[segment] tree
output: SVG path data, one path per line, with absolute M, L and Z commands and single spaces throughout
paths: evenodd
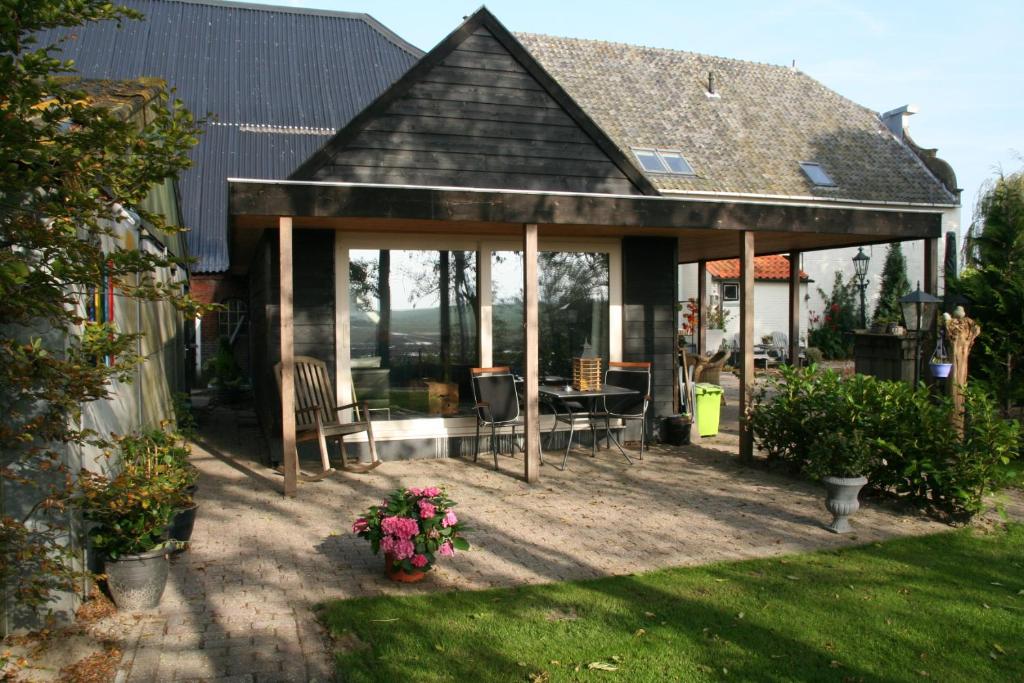
M 1005 412 L 1009 413 L 1013 405 L 1024 402 L 1024 384 L 1021 377 L 1021 365 L 1024 360 L 1024 171 L 1008 175 L 999 174 L 988 186 L 980 198 L 965 247 L 965 268 L 958 279 L 949 280 L 951 289 L 969 299 L 968 312 L 981 326 L 981 333 L 971 355 L 971 378 L 983 381 L 999 400 Z
M 158 269 L 171 266 L 174 257 L 110 245 L 111 223 L 129 207 L 154 231 L 172 232 L 160 216 L 142 208 L 148 192 L 188 166 L 187 150 L 198 141 L 194 118 L 162 87 L 144 122 L 130 120 L 96 104 L 85 83 L 66 77 L 74 65 L 54 57 L 55 45 L 38 46 L 33 34 L 44 29 L 75 26 L 89 21 L 138 19 L 137 13 L 101 0 L 10 0 L 0 15 L 0 483 L 35 502 L 26 516 L 0 518 L 0 578 L 4 601 L 34 609 L 43 608 L 55 590 L 68 588 L 74 574 L 62 541 L 73 476 L 60 457 L 67 444 L 109 445 L 107 437 L 81 428 L 78 421 L 83 403 L 107 397 L 112 379 L 125 379 L 138 360 L 132 349 L 137 335 L 122 332 L 115 324 L 90 322 L 84 312 L 85 296 L 110 282 L 123 297 L 174 302 L 180 309 L 193 314 L 201 309 L 189 297 L 154 276 Z
M 852 354 L 851 337 L 857 323 L 855 299 L 856 286 L 852 280 L 844 283 L 841 272 L 836 272 L 831 293 L 827 294 L 819 287 L 818 292 L 824 302 L 824 310 L 821 316 L 811 314 L 812 328 L 809 333 L 810 346 L 819 349 L 826 358 L 833 359 L 849 358 Z
M 899 322 L 902 318 L 902 311 L 899 299 L 911 291 L 907 276 L 906 261 L 899 242 L 889 244 L 886 254 L 878 300 L 872 320 L 874 325 L 884 325 L 891 322 Z

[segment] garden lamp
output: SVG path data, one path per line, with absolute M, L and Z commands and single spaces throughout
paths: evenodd
M 916 290 L 899 299 L 906 329 L 914 333 L 915 347 L 914 380 L 914 386 L 918 386 L 920 366 L 920 344 L 922 334 L 930 330 L 940 303 L 941 299 L 927 292 L 922 291 L 918 281 Z
M 863 247 L 858 247 L 858 252 L 852 259 L 853 261 L 860 294 L 860 307 L 861 329 L 866 328 L 866 316 L 865 295 L 867 284 L 867 275 L 870 258 L 863 250 Z
M 920 282 L 918 282 L 916 290 L 900 299 L 904 323 L 908 331 L 920 333 L 928 332 L 932 326 L 938 306 L 943 301 L 939 298 L 920 289 Z

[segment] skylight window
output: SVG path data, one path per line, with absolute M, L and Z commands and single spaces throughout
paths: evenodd
M 666 150 L 646 148 L 632 148 L 633 152 L 643 169 L 648 172 L 655 173 L 664 173 L 682 175 L 695 175 L 692 168 L 680 151 L 676 150 Z
M 812 162 L 800 162 L 800 166 L 805 174 L 816 186 L 827 187 L 834 187 L 836 184 L 820 164 Z

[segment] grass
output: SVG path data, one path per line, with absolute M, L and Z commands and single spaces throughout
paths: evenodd
M 724 563 L 603 579 L 484 591 L 335 601 L 324 605 L 322 616 L 338 643 L 337 666 L 341 681 L 700 681 L 723 680 L 790 681 L 1024 681 L 1024 525 L 1011 525 L 1006 529 L 984 533 L 969 529 L 854 548 L 763 560 Z

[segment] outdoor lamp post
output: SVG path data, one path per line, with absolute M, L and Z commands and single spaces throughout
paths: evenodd
M 907 330 L 914 333 L 915 343 L 914 387 L 916 387 L 919 381 L 920 359 L 920 342 L 922 334 L 927 333 L 932 327 L 941 299 L 927 292 L 921 291 L 919 281 L 916 290 L 900 299 L 904 323 Z
M 859 246 L 858 253 L 852 258 L 854 265 L 860 296 L 860 317 L 861 329 L 866 329 L 866 315 L 865 298 L 866 288 L 868 283 L 867 278 L 868 266 L 871 258 L 863 252 L 863 248 Z

